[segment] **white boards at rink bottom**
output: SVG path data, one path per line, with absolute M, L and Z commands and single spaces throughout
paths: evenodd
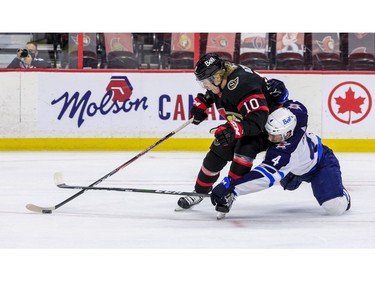
M 28 71 L 24 72 L 2 72 L 0 79 L 2 87 L 1 99 L 0 144 L 3 150 L 135 150 L 146 146 L 177 128 L 189 119 L 189 110 L 197 93 L 202 92 L 192 72 L 179 72 L 167 71 L 159 72 L 85 71 L 66 70 L 61 72 Z M 337 151 L 368 152 L 375 152 L 375 113 L 372 107 L 373 94 L 375 90 L 375 73 L 357 73 L 305 72 L 287 73 L 266 71 L 262 74 L 269 78 L 276 78 L 284 81 L 290 92 L 290 98 L 304 103 L 309 109 L 309 129 L 320 135 L 327 144 Z M 189 125 L 160 147 L 161 150 L 206 150 L 212 139 L 209 129 L 224 122 L 215 109 L 211 109 L 207 121 L 198 126 Z

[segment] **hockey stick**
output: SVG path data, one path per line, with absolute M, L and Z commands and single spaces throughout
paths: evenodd
M 193 192 L 171 191 L 173 190 L 145 189 L 136 188 L 124 187 L 91 187 L 85 186 L 67 185 L 64 181 L 61 173 L 55 173 L 55 183 L 59 188 L 68 189 L 72 189 L 93 190 L 118 191 L 123 192 L 129 192 L 150 193 L 157 194 L 172 195 L 193 196 L 197 196 L 197 193 Z M 211 195 L 207 194 L 199 194 L 200 197 L 208 197 Z
M 93 183 L 88 186 L 88 188 L 94 187 L 103 181 L 116 173 L 130 164 L 160 144 L 171 137 L 178 132 L 190 124 L 194 119 L 190 119 L 179 127 L 162 138 L 152 145 L 135 156 L 126 162 L 110 172 Z M 83 194 L 83 193 L 89 189 L 83 189 L 70 197 L 54 206 L 50 207 L 40 207 L 36 205 L 32 204 L 27 204 L 26 207 L 30 211 L 42 213 L 51 213 L 55 210 L 59 208 L 72 200 L 77 197 Z
M 146 193 L 170 195 L 192 196 L 206 197 L 210 197 L 210 194 L 198 194 L 194 192 L 190 192 L 176 191 L 171 190 L 149 189 L 132 188 L 124 187 L 126 188 L 114 187 L 95 187 L 79 186 L 75 186 L 63 184 L 62 184 L 58 186 L 59 188 L 68 189 L 73 189 L 92 190 L 96 190 L 113 191 L 142 193 Z

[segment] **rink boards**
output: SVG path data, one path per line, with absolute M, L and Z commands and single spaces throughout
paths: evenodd
M 197 93 L 202 92 L 191 71 L 136 71 L 126 72 L 102 70 L 98 71 L 79 71 L 71 70 L 47 72 L 34 70 L 25 72 L 13 71 L 2 71 L 0 78 L 3 90 L 1 95 L 0 150 L 143 150 L 176 129 L 189 118 L 189 110 Z M 263 74 L 269 78 L 276 78 L 284 81 L 290 91 L 290 98 L 303 102 L 309 109 L 309 130 L 319 134 L 325 143 L 337 151 L 364 152 L 375 152 L 375 117 L 372 108 L 372 98 L 375 87 L 374 72 L 287 72 L 265 71 Z M 198 126 L 190 125 L 185 128 L 159 146 L 154 150 L 163 150 L 206 151 L 212 140 L 212 136 L 208 133 L 211 128 L 225 122 L 219 115 L 214 107 L 209 110 L 208 120 Z

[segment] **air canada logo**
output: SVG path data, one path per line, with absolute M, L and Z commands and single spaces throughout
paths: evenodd
M 340 84 L 335 87 L 331 92 L 328 98 L 328 104 L 329 110 L 333 117 L 338 121 L 349 125 L 358 123 L 365 119 L 370 112 L 372 107 L 372 103 L 371 94 L 367 88 L 361 84 L 357 82 L 352 81 L 348 81 Z
M 61 107 L 60 113 L 58 115 L 57 119 L 60 120 L 66 117 L 72 119 L 77 119 L 77 124 L 78 128 L 81 127 L 88 118 L 92 118 L 98 115 L 117 114 L 124 114 L 131 111 L 137 111 L 140 109 L 145 110 L 148 108 L 147 101 L 147 97 L 139 98 L 134 100 L 130 100 L 133 93 L 133 88 L 130 82 L 126 76 L 112 76 L 110 81 L 106 88 L 106 92 L 99 101 L 97 99 L 98 95 L 92 93 L 89 89 L 86 93 L 82 94 L 77 91 L 73 94 L 66 92 L 56 99 L 52 100 L 51 105 Z

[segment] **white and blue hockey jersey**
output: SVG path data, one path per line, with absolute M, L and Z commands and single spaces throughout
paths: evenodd
M 291 110 L 296 117 L 297 123 L 292 137 L 281 143 L 271 145 L 266 152 L 265 157 L 261 164 L 256 167 L 250 172 L 241 178 L 232 182 L 231 185 L 235 186 L 234 192 L 238 195 L 242 195 L 259 191 L 270 187 L 279 182 L 289 173 L 299 176 L 303 176 L 313 172 L 323 153 L 323 147 L 320 139 L 316 134 L 306 132 L 308 123 L 308 112 L 305 106 L 298 102 L 290 100 L 286 102 L 283 106 Z

